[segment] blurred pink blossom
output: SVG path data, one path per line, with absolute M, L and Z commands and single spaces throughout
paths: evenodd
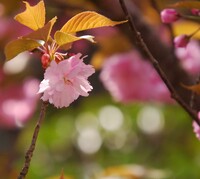
M 193 130 L 196 135 L 196 136 L 200 141 L 200 128 L 198 124 L 194 121 L 193 122 L 192 126 L 193 124 Z M 198 112 L 198 117 L 200 121 L 200 112 Z
M 191 12 L 193 15 L 200 16 L 200 10 L 198 9 L 193 8 L 192 10 L 191 8 Z
M 169 92 L 165 85 L 149 63 L 143 59 L 137 51 L 130 51 L 132 52 L 122 54 L 114 55 L 107 59 L 101 71 L 100 78 L 103 83 L 105 87 L 111 94 L 116 101 L 125 102 L 123 103 L 138 101 L 154 101 L 169 102 L 171 101 Z
M 184 47 L 185 48 L 189 42 L 190 38 L 188 35 L 182 34 L 174 38 L 174 44 L 176 48 Z
M 183 68 L 189 73 L 193 75 L 198 74 L 199 74 L 200 70 L 200 46 L 198 42 L 194 40 L 190 40 L 186 48 L 176 48 L 175 52 L 177 56 L 180 60 L 180 62 Z
M 44 80 L 41 82 L 39 92 L 37 93 L 43 93 L 43 95 L 41 99 L 44 101 L 49 101 L 49 103 L 53 104 L 58 108 L 67 107 L 75 100 L 80 96 L 78 95 L 84 96 L 88 96 L 88 92 L 92 90 L 92 86 L 88 82 L 87 78 L 94 73 L 94 69 L 91 65 L 87 65 L 82 62 L 84 61 L 80 58 L 82 54 L 78 54 L 73 56 L 72 56 L 68 59 L 66 59 L 58 63 L 54 61 L 51 62 L 49 67 L 46 70 L 44 76 Z
M 0 127 L 7 128 L 12 128 L 21 127 L 23 126 L 25 122 L 29 120 L 33 114 L 37 106 L 37 102 L 39 98 L 37 92 L 39 84 L 39 81 L 35 79 L 29 79 L 20 84 L 14 84 L 0 89 Z
M 0 18 L 0 39 L 3 38 L 9 29 L 9 23 L 10 25 L 9 21 L 5 18 Z
M 14 19 L 6 17 L 0 17 L 0 37 L 1 41 L 2 39 L 6 40 L 6 44 L 9 41 L 14 39 L 20 36 L 27 34 L 31 32 L 31 30 L 24 26 L 23 26 L 19 23 L 14 20 Z

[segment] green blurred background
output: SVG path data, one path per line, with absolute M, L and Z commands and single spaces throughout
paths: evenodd
M 56 110 L 52 107 L 49 107 L 46 118 L 42 127 L 40 133 L 28 178 L 32 179 L 59 174 L 62 168 L 67 175 L 77 176 L 75 178 L 90 178 L 94 175 L 102 172 L 105 168 L 119 166 L 136 164 L 149 169 L 159 169 L 166 174 L 164 178 L 199 178 L 199 171 L 200 159 L 199 150 L 200 146 L 198 141 L 192 131 L 191 122 L 188 117 L 182 109 L 176 105 L 170 106 L 155 104 L 142 104 L 124 105 L 113 103 L 107 94 L 91 95 L 86 99 L 83 99 L 76 107 L 72 106 L 67 109 L 60 110 Z M 20 134 L 17 141 L 17 150 L 19 157 L 15 162 L 15 166 L 19 170 L 23 162 L 23 155 L 29 144 L 32 133 L 35 120 L 32 120 Z M 114 120 L 112 124 L 106 121 L 110 121 Z M 152 178 L 148 176 L 144 178 Z

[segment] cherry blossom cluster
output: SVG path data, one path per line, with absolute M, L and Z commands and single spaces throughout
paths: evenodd
M 39 82 L 37 79 L 31 77 L 21 82 L 20 82 L 9 84 L 5 86 L 3 84 L 7 79 L 7 77 L 4 72 L 0 68 L 0 86 L 1 84 L 0 93 L 0 128 L 3 128 L 10 129 L 23 127 L 26 122 L 28 121 L 35 111 L 37 106 L 37 104 L 39 97 L 36 93 L 37 93 Z
M 114 21 L 104 16 L 93 11 L 85 11 L 74 16 L 65 23 L 60 30 L 57 30 L 54 34 L 51 34 L 52 28 L 58 18 L 56 16 L 46 23 L 46 11 L 44 1 L 41 0 L 38 4 L 31 6 L 28 2 L 24 2 L 26 7 L 25 11 L 16 15 L 15 20 L 33 31 L 28 34 L 17 38 L 17 39 L 10 42 L 6 45 L 4 50 L 6 58 L 6 60 L 11 60 L 22 52 L 27 51 L 39 50 L 41 53 L 41 62 L 42 66 L 45 70 L 44 79 L 41 83 L 38 93 L 42 93 L 41 99 L 52 104 L 58 108 L 67 107 L 80 96 L 88 96 L 88 92 L 93 89 L 88 80 L 88 77 L 94 73 L 94 68 L 90 65 L 86 65 L 83 61 L 82 54 L 76 54 L 62 53 L 63 49 L 66 53 L 71 47 L 73 42 L 84 39 L 94 43 L 93 36 L 89 35 L 85 35 L 78 37 L 76 33 L 84 30 L 109 26 L 113 26 L 127 22 L 128 21 Z
M 118 54 L 112 56 L 105 60 L 100 76 L 100 78 L 103 83 L 105 87 L 110 93 L 115 100 L 124 103 L 136 102 L 140 101 L 145 102 L 150 102 L 154 101 L 159 102 L 170 103 L 172 102 L 169 91 L 165 85 L 151 65 L 135 50 L 131 50 L 130 52 Z
M 88 92 L 92 90 L 92 86 L 88 82 L 87 78 L 94 73 L 94 68 L 90 65 L 86 65 L 81 57 L 81 54 L 77 54 L 65 59 L 64 59 L 60 61 L 52 60 L 46 70 L 44 74 L 44 80 L 41 82 L 39 92 L 37 93 L 43 93 L 43 96 L 40 98 L 44 101 L 47 101 L 52 104 L 58 108 L 67 107 L 75 100 L 81 95 L 82 96 L 88 96 Z M 44 56 L 43 54 L 42 58 L 43 60 Z
M 82 54 L 61 53 L 58 51 L 58 46 L 54 42 L 49 45 L 44 45 L 38 49 L 42 52 L 41 60 L 42 66 L 45 70 L 44 76 L 44 80 L 40 84 L 38 93 L 42 93 L 43 94 L 41 98 L 43 101 L 47 101 L 51 104 L 58 108 L 67 107 L 75 100 L 80 96 L 89 96 L 88 92 L 93 89 L 88 80 L 87 81 L 88 77 L 92 75 L 95 71 L 92 65 L 87 65 L 83 62 L 83 58 L 81 58 Z
M 199 75 L 200 67 L 200 62 L 199 58 L 200 54 L 200 48 L 199 44 L 197 40 L 191 40 L 191 39 L 200 29 L 199 27 L 198 29 L 189 35 L 183 34 L 180 35 L 174 38 L 175 53 L 180 60 L 182 66 L 189 74 L 194 75 Z M 184 18 L 184 16 L 180 14 L 177 10 L 173 9 L 163 9 L 165 10 L 161 11 L 161 19 L 163 23 L 165 23 L 170 24 L 175 22 L 182 18 Z M 194 132 L 196 135 L 196 136 L 200 141 L 200 128 L 198 124 L 194 121 L 193 124 L 193 128 Z M 198 9 L 191 9 L 191 15 L 196 16 L 200 16 L 200 10 Z M 200 113 L 199 111 L 198 115 L 199 121 L 200 119 Z M 184 47 L 185 48 L 180 48 L 180 47 Z
M 185 71 L 189 74 L 193 76 L 195 76 L 199 75 L 200 67 L 200 59 L 199 61 L 200 53 L 200 45 L 198 41 L 193 39 L 192 38 L 185 48 L 175 48 L 175 53 L 178 58 L 180 62 L 180 64 Z

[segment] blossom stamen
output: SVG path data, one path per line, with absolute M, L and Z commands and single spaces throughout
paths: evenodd
M 63 77 L 64 83 L 67 85 L 73 85 L 73 84 L 70 80 L 65 77 Z

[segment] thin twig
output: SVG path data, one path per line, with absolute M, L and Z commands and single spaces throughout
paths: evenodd
M 18 177 L 18 179 L 24 179 L 26 176 L 28 172 L 30 165 L 30 163 L 32 158 L 36 143 L 39 132 L 41 125 L 42 122 L 45 116 L 46 110 L 48 103 L 44 102 L 42 104 L 40 113 L 39 118 L 35 127 L 34 132 L 33 134 L 31 143 L 28 150 L 27 151 L 25 156 L 25 160 L 24 165 Z
M 141 36 L 140 31 L 139 33 L 131 17 L 125 4 L 124 0 L 119 0 L 121 6 L 124 12 L 124 13 L 128 20 L 129 25 L 133 34 L 137 40 L 138 45 L 140 46 L 149 58 L 150 61 L 161 78 L 168 88 L 171 94 L 171 97 L 177 101 L 187 112 L 192 118 L 193 121 L 194 119 L 199 126 L 200 126 L 200 121 L 199 121 L 197 116 L 197 112 L 192 109 L 189 105 L 184 102 L 176 92 L 176 91 L 161 68 L 158 62 L 153 56 L 146 45 Z
M 196 93 L 194 92 L 192 92 L 190 102 L 190 107 L 193 108 L 194 106 L 194 102 L 196 95 Z M 200 83 L 200 75 L 199 75 L 196 80 L 195 84 L 196 84 Z

